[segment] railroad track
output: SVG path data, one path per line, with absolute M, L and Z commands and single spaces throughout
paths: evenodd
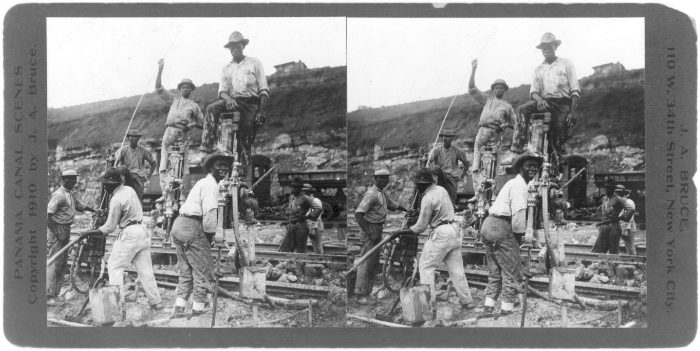
M 272 281 L 266 281 L 266 292 L 273 295 L 292 295 L 321 298 L 326 297 L 331 290 L 331 287 L 294 283 L 287 283 Z M 219 279 L 219 283 L 222 288 L 232 291 L 238 290 L 240 282 L 240 278 L 236 276 L 226 276 Z M 157 280 L 165 282 L 174 283 L 178 283 L 178 274 L 174 272 L 165 270 L 154 270 L 154 274 Z M 137 272 L 128 270 L 129 273 L 135 275 Z
M 640 292 L 640 288 L 636 287 L 619 286 L 608 284 L 598 284 L 592 283 L 575 281 L 575 290 L 577 294 L 589 296 L 603 296 L 609 298 L 614 298 L 633 299 L 637 298 Z M 488 280 L 488 271 L 480 270 L 465 269 L 465 273 L 470 284 L 485 286 Z M 549 290 L 549 279 L 546 277 L 534 277 L 529 280 L 530 286 L 538 290 L 545 292 Z M 446 273 L 445 269 L 441 267 L 440 271 Z
M 638 263 L 646 263 L 646 247 L 641 246 L 637 247 L 638 255 L 616 254 L 591 253 L 592 246 L 585 244 L 565 244 L 566 255 L 567 259 L 590 260 L 609 260 L 615 262 Z M 468 254 L 485 255 L 484 249 L 479 249 L 474 246 L 475 238 L 467 237 L 463 239 L 462 250 L 463 254 Z M 355 231 L 351 228 L 348 232 L 347 242 L 348 246 L 355 245 L 360 246 L 359 229 Z M 426 238 L 422 235 L 419 239 L 419 250 L 425 242 Z M 384 231 L 384 235 L 390 235 L 392 231 Z M 527 249 L 522 249 L 521 254 L 527 252 Z M 619 251 L 624 252 L 624 246 L 622 246 Z

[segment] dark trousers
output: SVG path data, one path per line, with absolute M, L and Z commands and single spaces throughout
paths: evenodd
M 67 253 L 64 253 L 47 267 L 46 278 L 46 293 L 48 298 L 57 296 L 60 291 L 61 285 L 64 278 L 64 273 L 67 261 Z M 70 239 L 71 224 L 54 224 L 49 226 L 47 236 L 47 247 L 48 257 L 51 257 L 68 243 Z
M 255 119 L 259 109 L 259 104 L 246 103 L 237 98 L 236 101 L 241 116 L 237 133 L 237 137 L 238 143 L 237 150 L 240 156 L 239 160 L 243 169 L 247 169 L 251 155 L 251 149 L 255 139 L 256 131 Z M 205 120 L 203 126 L 202 139 L 201 146 L 206 149 L 214 149 L 218 140 L 218 128 L 220 124 L 220 113 L 227 112 L 225 100 L 220 99 L 210 104 L 206 107 Z
M 287 227 L 287 231 L 284 239 L 279 249 L 280 252 L 291 252 L 306 253 L 307 240 L 309 235 L 309 228 L 305 220 L 294 223 L 290 223 Z
M 177 297 L 187 300 L 193 292 L 193 302 L 203 303 L 207 302 L 207 292 L 213 292 L 214 273 L 214 262 L 209 241 L 203 230 L 202 221 L 182 216 L 178 216 L 174 221 L 171 233 L 173 240 L 177 255 L 177 265 L 179 273 L 179 279 L 177 289 Z
M 443 187 L 447 192 L 453 205 L 456 203 L 456 197 L 459 178 L 450 174 L 444 173 L 440 173 L 437 178 L 437 185 Z
M 603 224 L 598 226 L 599 234 L 593 247 L 591 252 L 598 253 L 606 253 L 617 254 L 619 251 L 621 232 L 621 227 L 619 222 L 610 222 L 612 223 Z
M 570 111 L 571 103 L 570 99 L 562 98 L 564 99 L 544 99 L 551 106 L 546 110 L 552 114 L 548 135 L 548 152 L 552 168 L 555 172 L 558 168 L 560 158 L 563 153 L 563 147 L 569 137 L 569 131 L 566 122 L 566 118 Z M 528 131 L 530 123 L 530 114 L 538 112 L 536 101 L 532 100 L 519 106 L 517 110 L 517 120 L 514 129 L 512 148 L 521 151 L 528 142 Z
M 521 271 L 521 265 L 519 243 L 512 231 L 510 221 L 506 219 L 489 216 L 484 221 L 481 228 L 481 233 L 485 248 L 489 276 L 485 292 L 486 296 L 496 301 L 500 295 L 503 301 L 513 303 L 516 299 L 519 289 L 520 281 L 522 280 Z
M 124 185 L 131 187 L 136 193 L 140 202 L 143 198 L 144 188 L 144 182 L 138 174 L 134 173 L 130 173 L 124 180 Z
M 379 267 L 380 251 L 378 250 L 361 265 L 357 268 L 357 276 L 355 286 L 355 293 L 359 295 L 370 295 L 372 288 L 372 279 L 377 272 Z M 361 230 L 361 248 L 360 257 L 364 256 L 369 251 L 381 241 L 384 223 L 367 223 L 367 227 L 368 231 Z

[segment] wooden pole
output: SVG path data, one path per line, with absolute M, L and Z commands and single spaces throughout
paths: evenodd
M 309 327 L 313 327 L 313 305 L 311 300 L 309 300 L 308 307 L 309 326 Z
M 93 327 L 93 326 L 85 324 L 78 323 L 66 321 L 67 320 L 62 320 L 51 318 L 47 318 L 47 321 L 53 323 L 67 326 L 78 327 Z
M 375 319 L 368 318 L 352 314 L 348 314 L 347 317 L 350 318 L 362 321 L 373 324 L 378 325 L 389 327 L 402 328 L 410 328 L 410 326 L 388 322 L 383 321 Z
M 252 307 L 252 311 L 253 327 L 258 327 L 258 322 L 259 324 L 258 317 L 258 304 L 255 302 L 253 302 Z
M 561 308 L 562 323 L 562 327 L 567 327 L 568 323 L 567 309 L 566 305 L 562 305 Z

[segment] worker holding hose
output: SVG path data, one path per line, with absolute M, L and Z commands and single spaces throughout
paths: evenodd
M 138 276 L 152 309 L 159 310 L 163 308 L 160 295 L 155 278 L 152 265 L 149 233 L 142 223 L 143 213 L 140 201 L 135 191 L 130 187 L 124 185 L 120 173 L 114 168 L 109 168 L 102 177 L 105 190 L 111 195 L 108 217 L 104 225 L 96 229 L 84 233 L 88 235 L 108 235 L 116 231 L 117 237 L 113 244 L 108 262 L 109 285 L 119 285 L 123 303 L 124 297 L 124 272 L 133 265 L 137 272 Z
M 78 200 L 72 192 L 77 182 L 77 178 L 78 174 L 75 170 L 69 169 L 63 171 L 61 175 L 62 186 L 51 194 L 51 198 L 47 207 L 47 221 L 48 231 L 47 236 L 48 256 L 51 257 L 69 242 L 72 223 L 73 223 L 76 211 L 81 212 L 86 211 L 95 212 L 95 209 Z M 47 304 L 52 305 L 56 304 L 61 285 L 66 264 L 66 253 L 47 266 L 46 282 Z

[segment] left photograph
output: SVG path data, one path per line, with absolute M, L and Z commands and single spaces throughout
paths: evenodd
M 347 269 L 346 222 L 347 99 L 346 94 L 346 18 L 299 18 L 47 18 L 48 144 L 47 274 L 46 278 L 47 326 L 87 326 L 205 328 L 214 327 L 344 327 L 346 323 L 346 278 L 341 274 Z

